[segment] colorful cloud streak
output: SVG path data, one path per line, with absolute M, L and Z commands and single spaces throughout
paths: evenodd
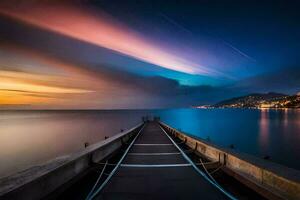
M 142 89 L 135 85 L 135 82 L 130 82 L 131 78 L 112 73 L 105 71 L 96 71 L 71 63 L 59 60 L 43 53 L 29 48 L 25 48 L 18 46 L 6 45 L 0 44 L 0 56 L 1 60 L 0 67 L 0 108 L 9 109 L 9 108 L 36 109 L 46 108 L 49 109 L 84 109 L 107 108 L 123 108 L 131 105 L 142 107 L 147 98 L 151 96 L 145 93 Z
M 264 24 L 272 24 L 273 20 L 268 20 L 257 29 L 257 19 L 247 14 L 243 18 L 223 17 L 229 14 L 241 16 L 237 13 L 220 10 L 218 13 L 214 8 L 202 7 L 203 2 L 187 4 L 161 1 L 157 4 L 148 3 L 144 4 L 133 1 L 123 3 L 107 1 L 84 1 L 56 0 L 49 1 L 39 0 L 2 0 L 0 4 L 0 26 L 3 27 L 0 32 L 0 108 L 7 108 L 2 105 L 22 105 L 37 108 L 136 108 L 188 106 L 201 103 L 210 103 L 251 92 L 262 92 L 275 91 L 293 93 L 299 91 L 298 54 L 297 48 L 293 48 L 297 42 L 287 39 L 278 48 L 276 44 L 282 33 L 276 35 L 278 28 L 270 28 Z M 289 66 L 291 60 L 293 64 L 284 79 L 281 72 L 270 76 L 270 72 L 281 68 L 276 65 Z M 299 28 L 290 28 L 287 38 L 298 38 Z M 252 62 L 247 55 L 243 55 L 244 50 L 255 57 L 258 62 Z M 232 20 L 236 19 L 240 26 L 236 27 Z M 155 15 L 162 12 L 167 17 Z M 228 23 L 234 25 L 233 29 L 229 29 Z M 287 57 L 281 56 L 284 50 Z M 243 52 L 235 49 L 237 45 Z M 113 18 L 105 13 L 113 14 Z M 207 28 L 209 33 L 203 33 Z M 260 45 L 255 48 L 255 42 Z
M 0 9 L 1 14 L 30 24 L 35 26 L 79 40 L 112 50 L 136 59 L 169 69 L 186 73 L 193 74 L 211 75 L 216 76 L 220 75 L 217 71 L 210 69 L 192 61 L 170 52 L 154 42 L 142 37 L 142 36 L 126 27 L 110 19 L 106 16 L 94 12 L 90 9 L 85 9 L 67 4 L 43 4 L 34 2 L 36 4 L 25 3 L 18 6 L 8 6 L 2 5 Z
M 1 57 L 0 74 L 0 105 L 12 105 L 17 106 L 21 105 L 25 107 L 38 105 L 43 106 L 53 105 L 64 106 L 65 104 L 63 100 L 68 100 L 69 98 L 88 94 L 93 92 L 90 88 L 74 84 L 74 81 L 81 83 L 78 74 L 76 77 L 76 67 L 71 66 L 40 55 L 28 49 L 24 49 L 14 46 L 1 45 L 1 49 L 0 53 Z M 82 74 L 81 76 L 83 80 L 88 78 L 83 79 Z
M 66 98 L 72 95 L 84 94 L 92 92 L 88 90 L 76 88 L 57 86 L 47 84 L 48 81 L 55 78 L 54 77 L 45 75 L 37 74 L 34 75 L 25 73 L 23 72 L 7 71 L 0 70 L 0 105 L 28 105 L 41 104 L 46 105 L 55 103 L 54 99 L 58 99 L 63 96 Z M 38 83 L 38 81 L 33 81 L 36 79 L 43 79 L 43 83 Z M 26 81 L 26 77 L 31 77 L 31 79 Z

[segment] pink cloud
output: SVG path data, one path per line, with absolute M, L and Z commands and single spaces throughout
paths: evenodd
M 0 13 L 13 18 L 35 26 L 79 40 L 112 50 L 131 57 L 172 70 L 193 74 L 214 75 L 216 72 L 184 58 L 169 52 L 153 42 L 143 37 L 137 33 L 118 23 L 109 19 L 103 15 L 98 14 L 89 9 L 85 9 L 65 4 L 22 4 L 18 6 L 4 6 L 0 7 Z

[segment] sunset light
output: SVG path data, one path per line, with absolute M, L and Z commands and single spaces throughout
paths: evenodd
M 66 6 L 42 4 L 40 5 L 28 6 L 10 7 L 2 9 L 0 7 L 0 13 L 19 20 L 47 30 L 56 32 L 72 38 L 80 40 L 112 50 L 140 60 L 173 70 L 194 74 L 202 74 L 221 75 L 213 70 L 183 58 L 178 54 L 172 54 L 166 49 L 162 48 L 155 42 L 143 37 L 127 27 L 108 19 L 105 15 L 99 16 L 94 12 L 84 9 L 80 9 L 70 5 Z M 44 10 L 48 11 L 47 15 L 44 15 Z
M 64 0 L 0 0 L 0 199 L 13 200 L 171 200 L 237 200 L 241 199 L 270 200 L 279 199 L 300 200 L 300 11 L 300 1 L 290 0 Z

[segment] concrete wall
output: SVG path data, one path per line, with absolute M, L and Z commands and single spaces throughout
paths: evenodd
M 96 144 L 89 146 L 83 151 L 64 158 L 54 160 L 43 165 L 30 168 L 30 169 L 5 178 L 0 180 L 0 199 L 10 200 L 8 199 L 19 200 L 17 199 L 28 200 L 41 199 L 52 192 L 78 175 L 88 168 L 92 162 L 97 162 L 102 160 L 106 157 L 120 148 L 123 142 L 127 142 L 130 137 L 138 132 L 142 125 L 141 123 L 135 127 L 127 131 L 118 134 Z
M 177 137 L 186 142 L 189 147 L 195 150 L 202 155 L 213 161 L 219 161 L 224 164 L 225 167 L 231 171 L 232 175 L 241 177 L 249 182 L 251 182 L 252 188 L 269 198 L 274 199 L 285 199 L 300 200 L 300 171 L 285 167 L 278 164 L 274 163 L 232 150 L 218 147 L 203 140 L 199 139 L 177 130 L 161 122 L 161 124 L 168 132 L 173 134 Z

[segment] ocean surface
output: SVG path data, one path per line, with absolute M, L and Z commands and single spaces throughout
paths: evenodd
M 6 176 L 53 159 L 83 150 L 86 142 L 91 144 L 102 140 L 107 136 L 111 136 L 136 125 L 142 121 L 142 115 L 159 116 L 163 122 L 194 136 L 207 140 L 220 146 L 227 147 L 233 145 L 236 150 L 257 156 L 262 158 L 266 156 L 270 156 L 270 162 L 276 162 L 286 166 L 300 170 L 300 110 L 267 110 L 245 109 L 165 109 L 163 110 L 145 110 L 79 111 L 0 111 L 0 177 Z

